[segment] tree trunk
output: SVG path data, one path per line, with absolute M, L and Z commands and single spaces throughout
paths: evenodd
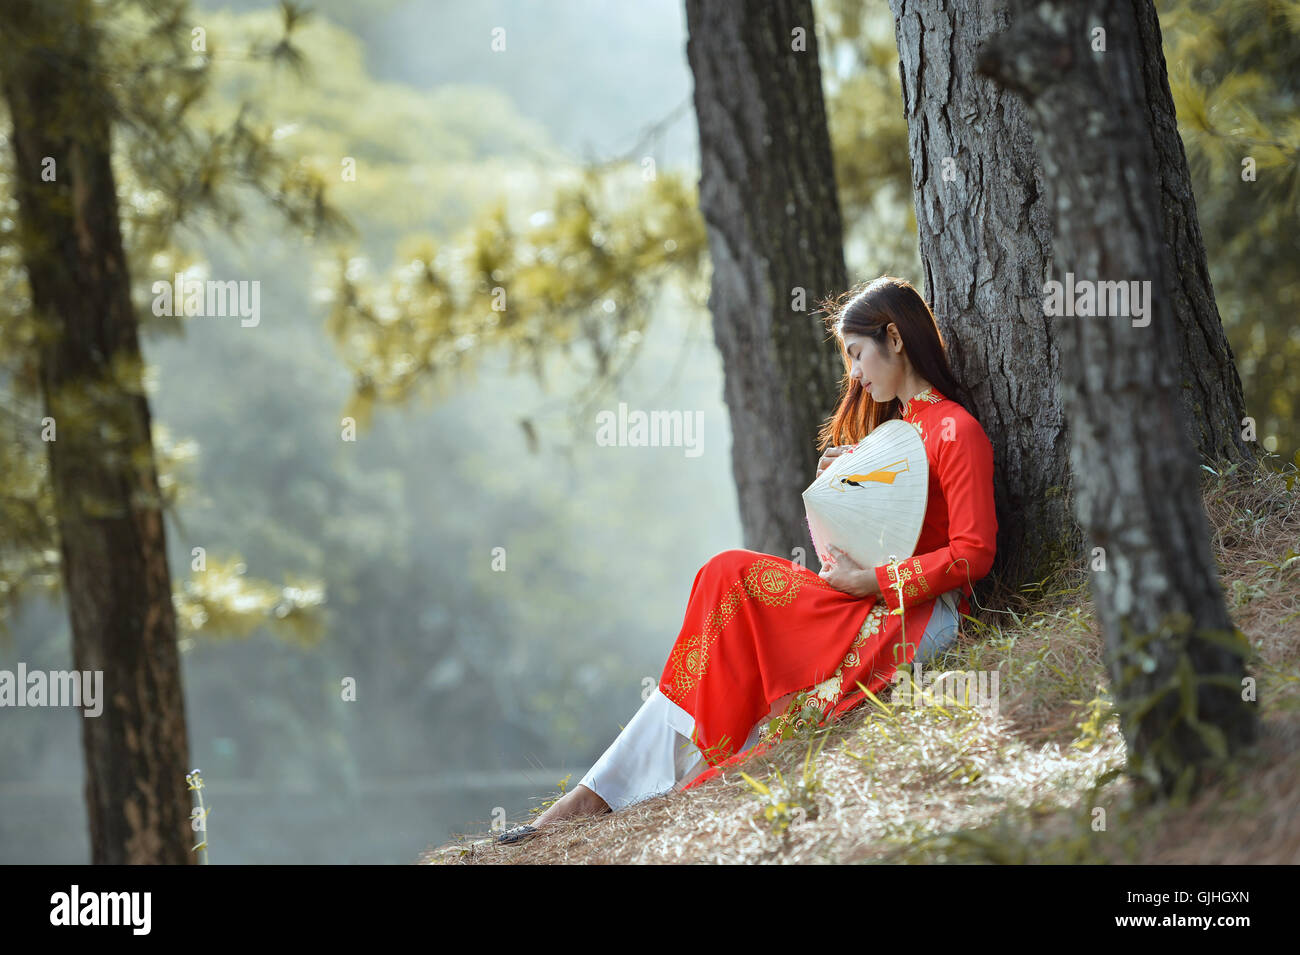
M 1005 6 L 984 0 L 890 0 L 895 19 L 926 295 L 949 342 L 954 371 L 970 387 L 995 450 L 1000 534 L 995 576 L 1009 589 L 1042 577 L 1061 555 L 1075 555 L 1082 538 L 1069 510 L 1070 475 L 1066 453 L 1066 426 L 1055 384 L 1059 366 L 1054 328 L 1043 320 L 1043 288 L 1052 265 L 1052 226 L 1044 201 L 1042 165 L 1020 101 L 973 72 L 980 41 L 1007 22 Z M 1182 427 L 1203 460 L 1253 458 L 1253 449 L 1241 437 L 1244 403 L 1239 375 L 1216 308 L 1185 155 L 1177 131 L 1154 9 L 1138 18 L 1145 114 L 1141 133 L 1152 142 L 1164 240 L 1160 249 L 1175 280 L 1173 306 L 1180 333 L 1177 338 Z
M 1229 617 L 1222 595 L 1202 501 L 1196 455 L 1181 422 L 1179 337 L 1187 330 L 1177 310 L 1180 277 L 1164 247 L 1160 169 L 1149 127 L 1148 66 L 1139 24 L 1149 0 L 1037 0 L 1014 7 L 1012 28 L 988 41 L 978 68 L 1023 97 L 1046 170 L 1047 193 L 1055 215 L 1055 254 L 1060 276 L 1072 271 L 1076 281 L 1149 281 L 1147 318 L 1048 316 L 1060 351 L 1061 395 L 1069 423 L 1075 510 L 1093 554 L 1091 582 L 1113 688 L 1130 754 L 1130 770 L 1162 794 L 1191 791 L 1205 778 L 1197 770 L 1253 741 L 1257 727 L 1254 708 L 1242 700 L 1246 642 Z M 1093 51 L 1096 26 L 1104 27 L 1105 51 Z
M 1255 447 L 1242 438 L 1245 401 L 1236 363 L 1217 308 L 1189 170 L 1170 91 L 1157 12 L 1150 1 L 1132 3 L 1142 91 L 1143 131 L 1150 140 L 1155 162 L 1153 169 L 1163 233 L 1160 251 L 1172 283 L 1168 290 L 1178 327 L 1177 345 L 1182 374 L 1178 382 L 1187 437 L 1204 462 L 1255 461 Z
M 44 406 L 57 431 L 47 445 L 76 670 L 103 672 L 102 714 L 82 717 L 92 861 L 99 864 L 192 863 L 187 741 L 175 620 L 146 398 L 141 382 L 141 360 L 110 162 L 111 98 L 100 67 L 91 4 L 77 0 L 20 0 L 0 13 L 7 39 L 0 75 L 13 126 L 14 186 L 20 212 L 22 251 L 40 330 L 37 361 Z
M 1065 448 L 1065 423 L 1056 389 L 1058 357 L 1051 329 L 1043 319 L 1043 286 L 1051 260 L 1051 224 L 1042 191 L 1042 172 L 1022 104 L 973 72 L 979 43 L 995 27 L 987 3 L 977 0 L 892 0 L 913 176 L 916 217 L 926 297 L 943 332 L 954 372 L 970 391 L 994 450 L 999 539 L 993 575 L 1011 590 L 1044 577 L 1052 567 L 1077 555 L 1083 539 L 1069 510 L 1069 466 Z
M 713 269 L 709 306 L 725 372 L 725 395 L 733 429 L 733 463 L 746 548 L 783 556 L 809 546 L 801 493 L 815 476 L 817 433 L 837 401 L 844 368 L 837 349 L 827 344 L 827 332 L 814 303 L 822 296 L 844 292 L 848 285 L 842 247 L 842 231 L 821 82 L 813 15 L 809 0 L 774 0 L 757 5 L 724 0 L 687 0 L 688 60 L 694 76 L 701 159 L 700 207 L 707 225 Z

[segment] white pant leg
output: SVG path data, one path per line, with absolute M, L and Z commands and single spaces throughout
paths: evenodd
M 601 797 L 614 811 L 671 790 L 704 756 L 691 740 L 694 718 L 655 687 L 638 711 L 580 782 Z
M 691 740 L 694 724 L 693 716 L 663 695 L 657 685 L 632 719 L 579 783 L 595 792 L 615 811 L 668 791 L 703 759 L 703 754 Z M 959 619 L 955 605 L 955 591 L 948 591 L 936 599 L 929 623 L 918 646 L 917 658 L 923 666 L 948 649 L 957 638 Z M 777 702 L 769 714 L 754 725 L 739 751 L 747 751 L 756 743 L 771 718 L 781 712 L 794 693 Z

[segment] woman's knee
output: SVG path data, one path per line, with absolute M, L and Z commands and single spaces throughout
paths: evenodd
M 706 566 L 716 567 L 732 567 L 744 565 L 746 566 L 762 555 L 752 551 L 743 549 L 728 549 L 715 554 L 706 562 Z
M 926 632 L 918 644 L 915 656 L 918 662 L 923 666 L 928 667 L 941 657 L 957 643 L 958 637 L 958 629 L 954 626 L 934 633 Z

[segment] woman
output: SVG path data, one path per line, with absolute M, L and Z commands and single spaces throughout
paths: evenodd
M 846 369 L 841 400 L 820 434 L 818 474 L 879 424 L 899 416 L 919 428 L 929 463 L 929 498 L 914 557 L 866 569 L 835 548 L 818 574 L 782 558 L 746 550 L 728 550 L 714 556 L 697 572 L 681 629 L 655 691 L 579 784 L 529 825 L 516 827 L 497 838 L 506 845 L 521 842 L 562 818 L 617 810 L 665 791 L 696 786 L 723 768 L 764 749 L 810 704 L 832 720 L 866 699 L 859 683 L 875 694 L 893 680 L 898 664 L 930 659 L 955 641 L 958 613 L 968 613 L 971 584 L 987 574 L 994 560 L 997 525 L 994 506 L 992 446 L 978 421 L 968 394 L 953 376 L 933 314 L 916 289 L 904 280 L 885 275 L 822 304 L 839 340 Z M 759 739 L 769 718 L 767 741 Z

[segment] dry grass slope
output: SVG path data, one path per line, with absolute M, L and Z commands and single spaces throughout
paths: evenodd
M 906 705 L 900 691 L 859 707 L 836 723 L 810 732 L 691 792 L 665 795 L 609 815 L 550 826 L 547 834 L 515 847 L 496 846 L 486 831 L 425 852 L 419 861 L 430 864 L 983 862 L 988 863 L 1300 863 L 1300 816 L 1295 810 L 1300 774 L 1300 485 L 1294 464 L 1280 474 L 1263 464 L 1251 473 L 1206 471 L 1205 502 L 1228 609 L 1254 649 L 1246 670 L 1257 678 L 1262 733 L 1257 746 L 1187 804 L 1137 805 L 1126 776 L 1097 787 L 1098 777 L 1125 762 L 1126 750 L 1105 689 L 1101 636 L 1094 623 L 1083 565 L 1017 595 L 999 595 L 996 607 L 965 621 L 963 638 L 943 662 L 948 671 L 998 671 L 1000 693 L 997 713 L 929 697 L 936 705 Z

